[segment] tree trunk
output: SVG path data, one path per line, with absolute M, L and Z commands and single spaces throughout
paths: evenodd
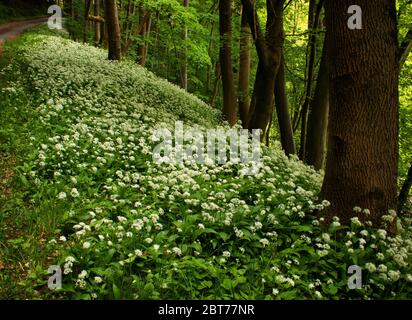
M 266 0 L 267 10 L 267 16 L 266 31 L 264 35 L 260 29 L 259 20 L 254 3 L 249 0 L 242 0 L 242 4 L 248 18 L 249 25 L 251 29 L 259 60 L 252 98 L 249 111 L 248 130 L 261 129 L 261 139 L 263 140 L 266 135 L 273 113 L 275 79 L 281 59 L 283 39 L 284 38 L 283 29 L 283 0 Z
M 221 78 L 221 70 L 219 61 L 216 62 L 215 71 L 215 80 L 213 88 L 212 96 L 210 100 L 210 104 L 213 108 L 214 107 L 218 93 L 219 89 L 219 85 Z
M 100 42 L 101 32 L 101 22 L 97 21 L 95 21 L 95 45 L 98 46 Z M 94 14 L 96 17 L 100 16 L 100 0 L 94 0 Z
M 288 101 L 286 91 L 285 68 L 284 54 L 282 52 L 281 60 L 275 81 L 274 96 L 275 94 L 275 103 L 279 127 L 282 149 L 285 151 L 286 155 L 296 154 L 296 150 L 292 127 L 291 120 L 289 112 Z
M 127 2 L 125 6 L 126 13 L 125 14 L 125 18 L 123 19 L 123 23 L 121 26 L 123 40 L 122 41 L 122 55 L 126 57 L 128 50 L 126 50 L 126 46 L 128 45 L 130 38 L 131 34 L 130 30 L 133 24 L 132 20 L 131 22 L 132 10 L 133 6 L 132 5 L 132 0 L 127 0 Z
M 330 56 L 330 108 L 328 142 L 328 152 L 324 182 L 322 188 L 321 197 L 330 201 L 332 205 L 321 213 L 327 217 L 326 221 L 331 221 L 333 216 L 338 216 L 343 224 L 349 224 L 354 214 L 352 210 L 356 206 L 369 209 L 371 213 L 370 219 L 376 227 L 380 225 L 382 215 L 387 214 L 389 209 L 397 209 L 397 190 L 398 86 L 398 54 L 396 8 L 396 0 L 358 0 L 357 4 L 363 9 L 363 28 L 359 30 L 352 30 L 347 27 L 347 9 L 353 4 L 353 0 L 325 0 L 327 30 L 329 34 L 327 45 Z M 361 214 L 358 218 L 365 219 L 365 215 Z M 393 225 L 387 230 L 394 231 Z
M 183 55 L 183 61 L 181 69 L 181 85 L 183 89 L 187 90 L 188 88 L 188 84 L 187 57 L 187 47 L 186 49 L 188 38 L 188 30 L 187 26 L 185 26 L 183 32 L 183 39 L 185 47 Z M 188 6 L 189 8 L 189 0 L 183 0 L 183 6 L 187 8 Z
M 212 71 L 213 61 L 212 53 L 213 45 L 213 38 L 215 25 L 213 21 L 212 23 L 210 35 L 210 38 L 208 48 L 208 56 L 210 57 L 212 64 L 210 65 L 208 65 L 207 74 L 207 84 L 206 84 L 208 93 L 211 89 L 211 82 L 212 74 L 211 76 Z
M 239 113 L 243 128 L 248 128 L 248 118 L 250 103 L 249 85 L 250 79 L 251 57 L 251 43 L 252 37 L 245 10 L 242 10 L 241 22 L 240 43 L 239 70 Z
M 105 0 L 106 19 L 105 19 L 107 27 L 107 32 L 109 48 L 109 54 L 108 56 L 109 60 L 121 60 L 121 48 L 120 29 L 118 16 L 116 0 Z
M 141 63 L 142 66 L 145 66 L 147 61 L 149 49 L 149 42 L 148 44 L 149 36 L 151 31 L 151 27 L 152 21 L 151 16 L 149 16 L 146 26 L 145 37 L 144 54 Z
M 146 41 L 147 33 L 149 33 L 151 28 L 151 19 L 150 15 L 147 15 L 150 13 L 145 12 L 144 8 L 141 6 L 139 9 L 139 19 L 140 23 L 143 23 L 142 28 L 141 26 L 139 34 L 143 41 L 143 43 L 138 46 L 138 62 L 141 66 L 145 67 L 148 51 L 148 45 Z
M 231 47 L 232 39 L 231 35 L 232 31 L 232 0 L 219 0 L 219 20 L 221 44 L 220 51 L 220 64 L 222 77 L 223 97 L 223 115 L 225 120 L 232 126 L 236 123 L 237 118 L 236 109 L 236 99 L 233 75 Z
M 90 10 L 92 0 L 86 0 L 85 3 L 84 21 L 83 24 L 83 42 L 85 42 L 86 43 L 88 39 L 88 25 L 89 21 L 88 18 Z
M 306 93 L 304 102 L 302 107 L 301 122 L 301 132 L 300 141 L 299 158 L 303 161 L 306 153 L 305 149 L 306 145 L 307 121 L 310 102 L 312 94 L 313 78 L 314 71 L 315 67 L 316 49 L 317 31 L 319 24 L 321 10 L 323 6 L 323 0 L 319 0 L 319 2 L 316 6 L 316 0 L 310 0 L 309 11 L 308 26 L 309 34 L 310 34 L 308 42 L 308 53 L 306 79 L 307 79 L 306 88 Z
M 275 76 L 276 72 L 275 65 L 269 68 L 265 68 L 259 59 L 258 65 L 252 98 L 250 106 L 248 126 L 249 130 L 256 129 L 261 129 L 262 139 L 266 136 L 269 124 L 273 114 L 274 98 Z
M 398 207 L 398 212 L 400 213 L 402 212 L 407 201 L 408 196 L 412 185 L 412 162 L 411 165 L 408 171 L 408 173 L 400 192 L 399 196 Z
M 139 24 L 135 33 L 139 35 L 146 33 L 146 29 L 150 29 L 151 21 L 151 14 L 147 11 L 139 22 Z M 128 37 L 127 35 L 127 39 L 123 46 L 122 51 L 122 55 L 126 56 L 129 49 L 133 42 L 133 38 L 131 36 L 132 35 L 131 31 Z M 143 56 L 146 51 L 145 49 L 142 53 L 143 54 Z M 147 28 L 146 24 L 150 25 Z
M 75 11 L 74 0 L 71 0 L 71 16 L 73 20 L 75 17 Z
M 308 122 L 308 129 L 307 131 L 305 163 L 314 166 L 317 171 L 324 167 L 326 153 L 328 120 L 329 112 L 329 64 L 327 50 L 327 38 L 325 37 L 324 45 L 318 75 L 315 91 L 310 107 L 310 112 Z

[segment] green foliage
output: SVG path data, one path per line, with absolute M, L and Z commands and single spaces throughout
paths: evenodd
M 186 125 L 201 128 L 214 127 L 220 123 L 219 114 L 198 99 L 130 62 L 108 62 L 104 51 L 57 37 L 29 34 L 8 49 L 14 57 L 11 64 L 2 68 L 2 75 L 7 75 L 7 83 L 2 88 L 2 110 L 10 123 L 0 137 L 12 148 L 12 140 L 17 138 L 27 151 L 15 173 L 16 188 L 24 194 L 23 203 L 18 206 L 22 215 L 33 217 L 32 225 L 37 226 L 36 221 L 50 221 L 43 254 L 48 253 L 52 264 L 60 264 L 64 269 L 63 288 L 55 297 L 82 299 L 321 299 L 411 298 L 411 272 L 412 246 L 410 221 L 398 222 L 399 234 L 390 238 L 383 229 L 372 228 L 367 216 L 364 225 L 355 217 L 350 227 L 342 227 L 336 218 L 325 233 L 320 227 L 322 221 L 315 218 L 312 213 L 330 204 L 317 198 L 322 176 L 293 158 L 287 158 L 277 145 L 264 151 L 260 173 L 254 176 L 240 176 L 238 164 L 212 165 L 187 164 L 178 166 L 170 164 L 157 165 L 152 161 L 151 153 L 154 143 L 151 136 L 153 129 L 159 126 L 171 127 L 175 120 L 183 120 Z M 348 290 L 347 267 L 355 263 L 364 269 L 364 287 L 358 290 Z M 35 265 L 30 267 L 30 275 L 22 285 L 28 290 L 45 285 L 44 270 Z M 25 240 L 15 239 L 9 245 L 19 248 Z M 391 212 L 382 219 L 389 223 L 396 215 Z M 17 121 L 23 121 L 24 129 L 16 127 Z

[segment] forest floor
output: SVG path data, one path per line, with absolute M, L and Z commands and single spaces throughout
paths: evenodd
M 0 55 L 2 52 L 3 43 L 8 40 L 12 40 L 19 36 L 23 31 L 27 29 L 38 25 L 43 23 L 48 20 L 46 16 L 42 18 L 25 20 L 21 21 L 16 21 L 3 24 L 0 25 Z

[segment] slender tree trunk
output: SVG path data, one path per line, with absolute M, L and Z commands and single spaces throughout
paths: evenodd
M 140 65 L 144 66 L 146 65 L 149 49 L 149 45 L 148 40 L 150 33 L 151 29 L 151 25 L 152 21 L 150 15 L 146 24 L 146 28 L 144 38 L 145 36 L 145 43 L 144 48 L 143 55 L 140 62 Z
M 219 85 L 221 78 L 221 70 L 219 61 L 216 62 L 215 71 L 215 81 L 214 83 L 212 96 L 210 100 L 210 105 L 213 107 L 215 104 L 216 98 L 218 94 L 219 89 Z
M 187 62 L 187 47 L 186 49 L 188 38 L 188 30 L 187 26 L 185 26 L 183 32 L 183 38 L 185 47 L 183 55 L 183 61 L 181 69 L 181 85 L 183 89 L 187 90 L 188 88 L 188 72 L 187 67 L 188 69 Z M 189 8 L 189 0 L 183 0 L 183 6 L 187 8 L 188 6 Z
M 296 150 L 291 120 L 289 112 L 288 101 L 286 91 L 285 68 L 284 54 L 282 53 L 281 60 L 277 74 L 275 80 L 275 88 L 274 92 L 276 109 L 279 126 L 282 149 L 285 151 L 286 155 L 296 154 Z
M 407 201 L 408 196 L 411 188 L 412 186 L 412 162 L 411 165 L 408 171 L 408 173 L 400 192 L 399 196 L 398 207 L 398 212 L 400 213 L 402 212 Z
M 100 42 L 101 34 L 101 22 L 97 21 L 95 21 L 95 45 L 98 46 Z M 100 0 L 94 0 L 94 14 L 96 17 L 100 16 Z
M 232 35 L 231 37 L 232 29 L 232 0 L 219 0 L 219 19 L 221 43 L 220 52 L 220 64 L 222 76 L 223 96 L 223 115 L 225 120 L 232 126 L 236 123 L 237 116 L 236 111 L 236 97 L 233 77 L 232 56 L 231 51 Z
M 147 58 L 148 51 L 147 34 L 150 33 L 151 25 L 151 18 L 150 15 L 146 22 L 144 22 L 142 27 L 140 30 L 139 34 L 141 37 L 143 41 L 143 43 L 138 46 L 138 62 L 141 66 L 145 66 Z M 139 21 L 144 21 L 146 14 L 147 14 L 142 6 L 140 6 L 139 11 Z
M 251 42 L 252 38 L 250 28 L 247 20 L 246 11 L 242 10 L 241 22 L 240 43 L 239 70 L 239 112 L 240 118 L 242 122 L 243 128 L 247 128 L 248 124 L 247 122 L 248 118 L 250 103 L 249 85 L 250 79 L 251 57 Z
M 212 52 L 213 46 L 213 38 L 215 25 L 212 22 L 210 37 L 208 49 L 208 54 L 212 62 L 212 64 L 210 65 L 208 65 L 207 76 L 207 91 L 209 92 L 211 89 L 211 81 L 212 75 L 211 77 L 213 62 Z
M 311 102 L 307 133 L 305 163 L 314 166 L 316 170 L 323 169 L 325 160 L 327 140 L 327 133 L 329 110 L 329 64 L 327 50 L 327 43 L 328 41 L 325 36 L 324 45 L 318 75 L 314 96 Z
M 403 40 L 400 47 L 399 62 L 400 60 L 400 67 L 401 69 L 407 59 L 411 50 L 412 50 L 412 29 L 409 29 L 407 34 Z
M 128 44 L 130 39 L 129 38 L 131 34 L 130 35 L 130 30 L 133 24 L 133 23 L 130 18 L 132 15 L 132 8 L 133 8 L 132 4 L 132 0 L 127 0 L 126 9 L 126 16 L 123 23 L 123 26 L 121 27 L 123 31 L 124 43 L 124 47 L 122 47 L 122 54 L 125 55 L 126 55 L 128 50 L 124 50 L 127 45 Z
M 259 60 L 252 98 L 249 111 L 248 130 L 260 129 L 262 142 L 265 137 L 273 114 L 275 78 L 281 59 L 283 39 L 284 38 L 283 29 L 283 0 L 266 0 L 267 10 L 267 16 L 266 31 L 264 35 L 260 29 L 259 19 L 254 4 L 251 0 L 242 0 L 242 4 L 247 16 L 256 48 Z
M 329 34 L 327 46 L 330 57 L 330 107 L 327 160 L 324 180 L 320 198 L 329 200 L 332 205 L 321 213 L 327 217 L 326 221 L 331 221 L 333 216 L 338 216 L 343 224 L 349 225 L 350 218 L 354 216 L 353 207 L 367 208 L 372 212 L 369 218 L 377 228 L 380 224 L 382 215 L 387 214 L 389 209 L 397 209 L 397 165 L 398 161 L 397 150 L 398 128 L 398 53 L 396 7 L 396 0 L 358 0 L 357 4 L 363 9 L 363 25 L 361 30 L 350 30 L 347 25 L 347 9 L 353 4 L 353 0 L 325 0 L 327 30 Z M 365 220 L 365 214 L 361 214 L 358 218 Z M 387 229 L 394 232 L 393 226 Z
M 121 60 L 121 48 L 120 29 L 118 16 L 116 0 L 105 0 L 106 19 L 105 19 L 107 27 L 107 32 L 109 48 L 109 52 L 108 56 L 109 60 Z
M 106 49 L 107 49 L 108 45 L 107 30 L 107 22 L 105 21 L 102 25 L 102 27 L 101 32 L 102 32 L 100 41 L 99 45 Z
M 75 13 L 74 0 L 71 0 L 71 16 L 73 20 L 75 17 Z
M 89 20 L 88 18 L 90 10 L 92 0 L 85 0 L 85 9 L 84 16 L 83 33 L 83 42 L 87 42 L 88 38 L 88 30 Z
M 74 18 L 74 6 L 73 1 L 75 0 L 66 0 L 64 3 L 63 9 L 65 13 L 66 14 L 72 18 Z
M 249 125 L 249 129 L 261 129 L 262 139 L 265 138 L 269 123 L 273 113 L 274 99 L 273 90 L 275 86 L 275 65 L 270 68 L 266 68 L 263 66 L 263 62 L 259 61 L 256 76 L 252 98 L 250 106 L 248 123 Z

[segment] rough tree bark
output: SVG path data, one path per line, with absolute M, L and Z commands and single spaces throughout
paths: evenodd
M 308 121 L 308 125 L 305 152 L 306 150 L 305 159 L 305 163 L 314 166 L 317 171 L 324 167 L 326 153 L 328 120 L 329 112 L 329 66 L 327 50 L 327 37 L 326 35 L 323 50 L 314 95 L 310 105 L 310 111 Z
M 232 56 L 231 52 L 232 32 L 232 0 L 219 0 L 219 15 L 220 37 L 221 44 L 220 45 L 220 64 L 222 77 L 223 97 L 223 115 L 225 120 L 232 126 L 236 123 L 237 119 L 236 106 L 236 97 L 233 77 Z
M 329 35 L 327 44 L 330 55 L 330 107 L 327 160 L 324 180 L 321 193 L 321 197 L 330 201 L 332 206 L 321 212 L 327 222 L 334 216 L 338 216 L 343 224 L 350 224 L 350 218 L 354 216 L 353 206 L 370 209 L 371 213 L 370 218 L 376 227 L 381 224 L 381 215 L 386 214 L 389 209 L 397 209 L 397 149 L 398 127 L 397 123 L 398 107 L 398 54 L 396 8 L 396 0 L 358 0 L 357 4 L 363 9 L 363 25 L 361 30 L 350 30 L 347 25 L 348 18 L 347 9 L 353 4 L 353 0 L 325 0 L 326 22 Z M 364 221 L 366 215 L 362 214 L 358 217 Z M 393 226 L 387 230 L 394 231 Z
M 250 102 L 249 84 L 250 80 L 251 58 L 251 43 L 252 37 L 249 25 L 247 20 L 246 11 L 242 9 L 241 20 L 240 42 L 239 71 L 239 85 L 238 87 L 239 113 L 243 128 L 248 128 L 248 118 Z
M 121 60 L 121 46 L 120 29 L 117 9 L 117 5 L 116 0 L 105 0 L 105 13 L 106 17 L 105 19 L 107 27 L 108 46 L 109 52 L 108 56 L 109 60 Z

